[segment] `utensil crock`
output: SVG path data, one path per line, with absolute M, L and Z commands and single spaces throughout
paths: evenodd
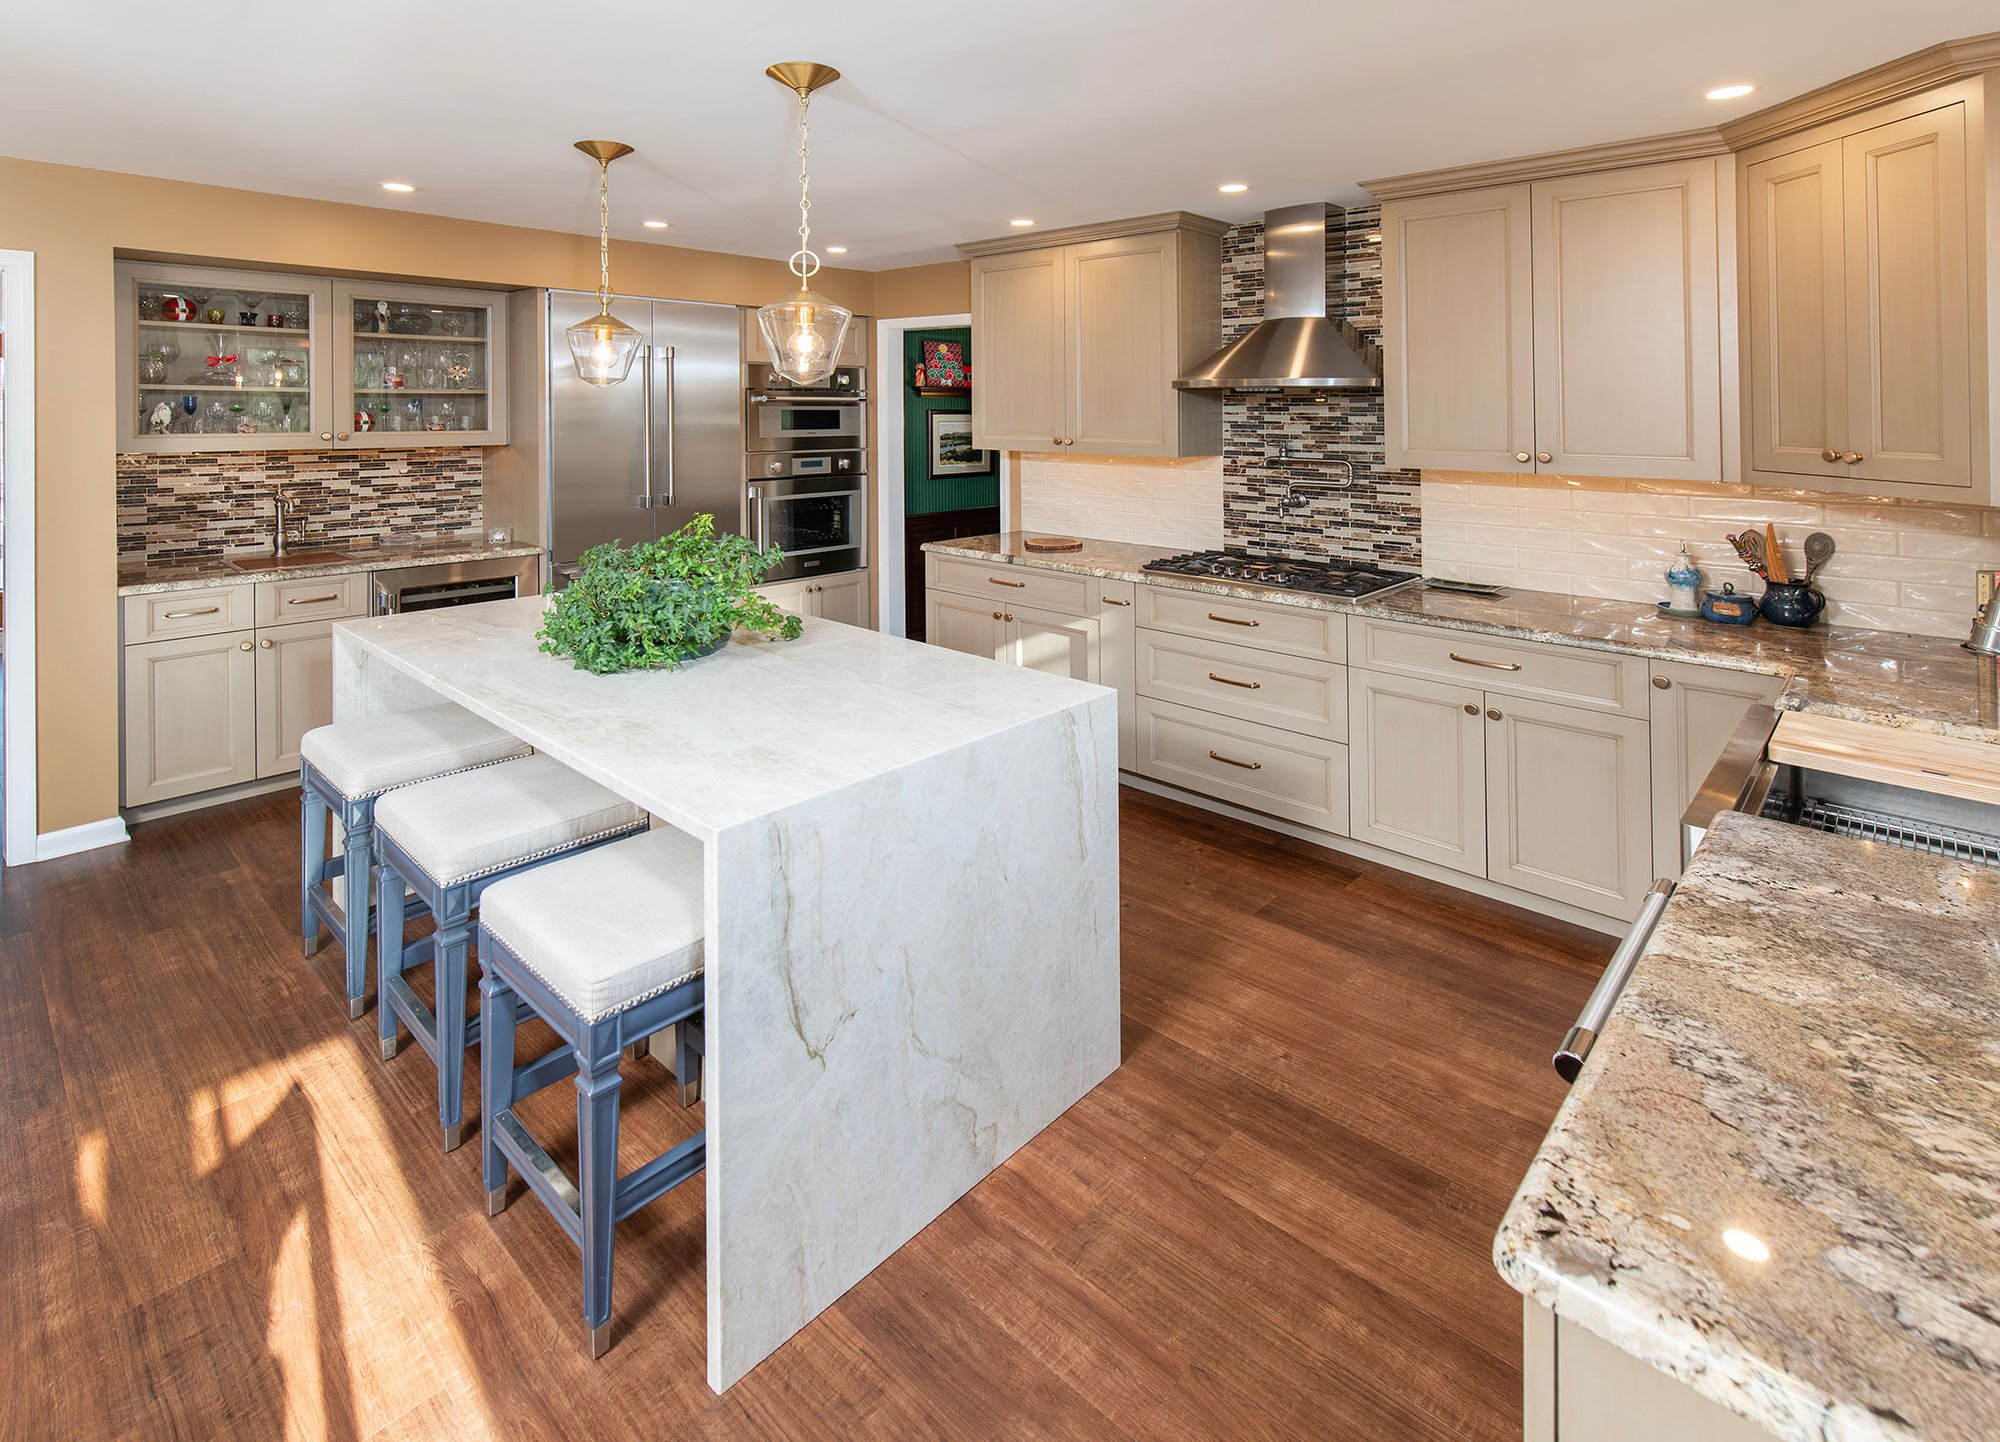
M 1770 582 L 1759 603 L 1759 609 L 1764 618 L 1775 624 L 1794 627 L 1809 627 L 1817 622 L 1826 605 L 1825 597 L 1818 590 L 1803 582 Z

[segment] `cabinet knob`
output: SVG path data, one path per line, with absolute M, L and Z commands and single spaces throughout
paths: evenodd
M 1061 437 L 1052 437 L 1051 441 L 1051 445 L 1059 448 L 1063 443 Z
M 1016 619 L 1012 613 L 1005 613 L 1003 619 L 1008 622 L 1012 622 Z
M 1496 709 L 1488 709 L 1487 716 L 1490 720 L 1497 721 L 1503 719 L 1502 713 Z
M 270 639 L 263 639 L 258 642 L 261 649 L 269 650 L 274 648 L 275 643 Z
M 350 438 L 350 432 L 339 432 L 336 438 L 341 441 L 344 441 Z
M 1842 458 L 1847 464 L 1852 465 L 1858 464 L 1864 459 L 1860 452 L 1850 450 L 1846 452 Z
M 1652 678 L 1652 684 L 1658 689 L 1665 690 L 1671 687 L 1671 679 L 1663 675 L 1657 675 Z
M 1821 459 L 1825 462 L 1830 463 L 1838 461 L 1841 457 L 1840 452 L 1830 448 L 1823 448 L 1821 452 Z
M 252 650 L 252 643 L 247 640 L 239 643 L 239 649 L 246 652 Z
M 991 615 L 994 620 L 1004 620 L 1003 613 L 999 611 L 994 611 Z
M 331 442 L 334 438 L 333 432 L 321 432 L 319 438 L 323 441 Z
M 1526 464 L 1530 462 L 1532 458 L 1528 452 L 1523 451 L 1515 453 L 1515 458 L 1518 463 Z
M 1550 464 L 1552 460 L 1551 452 L 1536 452 L 1536 459 L 1539 464 Z
M 1463 708 L 1466 714 L 1476 717 L 1480 714 L 1480 709 L 1478 705 L 1470 703 L 1466 703 Z

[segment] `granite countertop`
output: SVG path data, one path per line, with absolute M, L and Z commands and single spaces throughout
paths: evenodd
M 1779 1435 L 1794 1438 L 1992 1438 L 2000 1424 L 2000 880 L 2000 872 L 1730 813 L 1710 830 L 1516 1196 L 1494 1243 L 1496 1265 L 1517 1290 Z M 1732 1228 L 1768 1245 L 1768 1261 L 1746 1260 L 1723 1241 Z
M 523 544 L 495 546 L 480 540 L 448 540 L 412 546 L 382 546 L 369 548 L 307 545 L 303 552 L 341 549 L 346 559 L 250 571 L 240 570 L 224 559 L 120 567 L 118 573 L 119 596 L 204 588 L 224 583 L 290 579 L 370 571 L 394 567 L 540 555 L 541 547 Z
M 1831 627 L 1781 628 L 1761 621 L 1747 628 L 1666 617 L 1642 604 L 1515 589 L 1495 598 L 1426 589 L 1418 583 L 1354 601 L 1145 571 L 1145 562 L 1173 552 L 1154 547 L 1086 539 L 1082 551 L 1049 555 L 1024 551 L 1020 532 L 1003 535 L 927 543 L 924 549 L 940 554 L 1153 584 L 1270 603 L 1377 616 L 1546 643 L 1625 651 L 1656 659 L 1708 664 L 1781 676 L 1788 682 L 1778 705 L 1886 726 L 2000 743 L 2000 705 L 1994 658 L 1976 656 L 1951 639 Z

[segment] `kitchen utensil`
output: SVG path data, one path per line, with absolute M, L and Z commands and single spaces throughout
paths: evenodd
M 1776 536 L 1774 526 L 1768 522 L 1765 528 L 1765 539 L 1764 556 L 1769 580 L 1778 584 L 1788 584 L 1792 579 L 1783 557 L 1782 548 Z
M 1775 624 L 1793 627 L 1809 627 L 1818 620 L 1826 605 L 1824 595 L 1802 582 L 1779 582 L 1773 577 L 1758 605 L 1762 615 Z
M 1808 567 L 1805 579 L 1809 584 L 1818 571 L 1835 553 L 1836 546 L 1833 538 L 1822 531 L 1808 534 L 1804 544 L 1804 552 Z
M 1759 612 L 1757 602 L 1749 596 L 1735 593 L 1733 582 L 1725 584 L 1721 592 L 1710 590 L 1704 592 L 1700 606 L 1701 615 L 1712 622 L 1737 625 L 1750 625 L 1757 619 Z
M 1973 626 L 1970 636 L 1964 644 L 1968 650 L 1987 655 L 2000 655 L 2000 588 L 1996 588 L 1988 598 L 1982 611 Z
M 1748 568 L 1768 580 L 1763 537 L 1753 530 L 1747 530 L 1730 538 Z

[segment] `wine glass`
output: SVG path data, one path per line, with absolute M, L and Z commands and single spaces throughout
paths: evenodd
M 199 404 L 198 397 L 192 394 L 184 394 L 181 398 L 182 419 L 176 424 L 176 430 L 184 434 L 198 432 L 199 427 L 195 419 Z

